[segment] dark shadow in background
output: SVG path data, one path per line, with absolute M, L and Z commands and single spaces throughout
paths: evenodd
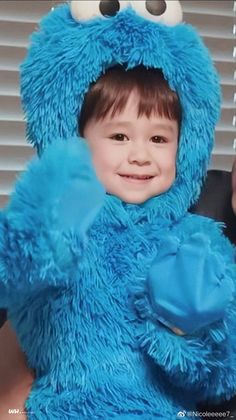
M 210 170 L 209 172 L 200 197 L 198 202 L 190 211 L 201 215 L 209 217 L 221 222 L 224 222 L 226 226 L 224 230 L 225 235 L 229 238 L 232 243 L 236 246 L 236 215 L 233 213 L 231 201 L 232 194 L 231 179 L 231 173 L 226 171 L 214 170 Z M 206 403 L 199 405 L 198 409 L 202 412 L 217 413 L 216 416 L 205 417 L 214 420 L 221 418 L 236 419 L 236 396 L 230 400 L 219 405 L 213 405 Z M 219 415 L 219 413 L 226 413 L 225 417 Z M 226 412 L 230 412 L 229 416 Z

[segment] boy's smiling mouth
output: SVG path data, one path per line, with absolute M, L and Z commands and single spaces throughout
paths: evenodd
M 149 181 L 154 178 L 154 175 L 147 175 L 129 174 L 119 174 L 119 176 L 126 180 L 130 182 L 145 182 Z

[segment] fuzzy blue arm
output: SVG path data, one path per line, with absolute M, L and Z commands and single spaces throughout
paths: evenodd
M 0 214 L 0 307 L 9 307 L 17 301 L 21 302 L 31 294 L 49 287 L 61 287 L 66 285 L 72 261 L 76 263 L 81 257 L 86 241 L 86 233 L 104 203 L 105 190 L 97 179 L 93 169 L 88 148 L 83 139 L 73 139 L 67 143 L 60 141 L 51 145 L 40 159 L 34 159 L 22 177 L 17 183 L 8 208 Z
M 228 241 L 222 234 L 217 224 L 209 219 L 198 216 L 191 215 L 173 234 L 172 238 L 161 240 L 159 252 L 151 267 L 148 277 L 136 292 L 136 298 L 135 305 L 142 321 L 139 326 L 138 338 L 141 346 L 166 373 L 170 380 L 178 387 L 191 391 L 198 401 L 209 400 L 216 402 L 231 398 L 236 392 L 236 306 L 234 249 Z M 177 327 L 185 332 L 185 336 L 180 336 L 171 331 L 171 327 Z

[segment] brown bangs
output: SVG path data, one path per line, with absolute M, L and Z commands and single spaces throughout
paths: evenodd
M 148 119 L 153 114 L 157 114 L 168 119 L 177 121 L 180 128 L 181 120 L 181 106 L 177 94 L 171 90 L 167 82 L 164 78 L 162 71 L 158 69 L 147 69 L 143 66 L 136 67 L 132 69 L 128 70 L 119 65 L 107 70 L 90 89 L 85 96 L 80 115 L 79 126 L 80 135 L 83 135 L 86 124 L 90 119 L 101 120 L 105 118 L 108 114 L 111 118 L 123 111 L 125 107 L 131 92 L 135 90 L 138 94 L 139 100 L 137 104 L 137 117 L 145 115 Z

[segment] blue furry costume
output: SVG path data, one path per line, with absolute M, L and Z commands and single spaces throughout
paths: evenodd
M 29 419 L 143 419 L 175 419 L 180 411 L 189 419 L 188 411 L 196 409 L 196 403 L 206 399 L 214 401 L 228 399 L 236 393 L 236 311 L 234 250 L 221 232 L 221 226 L 210 219 L 188 213 L 189 206 L 197 200 L 211 153 L 215 126 L 219 115 L 220 99 L 218 79 L 207 50 L 192 27 L 185 24 L 170 26 L 149 20 L 137 14 L 134 7 L 128 7 L 109 17 L 96 17 L 80 22 L 75 20 L 68 5 L 62 5 L 43 19 L 39 31 L 33 35 L 31 47 L 22 68 L 22 95 L 28 126 L 28 138 L 37 147 L 40 158 L 33 161 L 17 184 L 7 209 L 0 214 L 0 307 L 8 307 L 8 314 L 30 366 L 35 369 L 36 378 L 26 405 Z M 77 120 L 85 94 L 105 69 L 119 63 L 131 68 L 139 65 L 161 69 L 171 88 L 177 92 L 182 106 L 183 116 L 177 162 L 177 175 L 174 185 L 166 192 L 139 205 L 123 203 L 119 198 L 105 193 L 94 173 L 88 151 L 83 141 L 77 138 Z M 174 334 L 167 326 L 178 326 L 188 334 L 182 336 Z

